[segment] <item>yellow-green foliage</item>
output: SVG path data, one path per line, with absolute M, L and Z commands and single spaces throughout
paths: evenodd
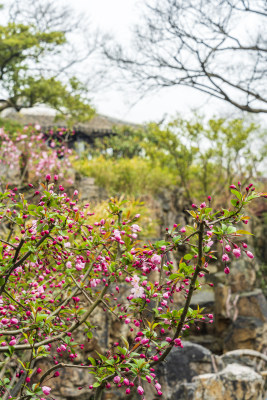
M 141 240 L 144 238 L 152 238 L 158 236 L 157 227 L 158 229 L 158 222 L 157 217 L 154 210 L 149 206 L 149 199 L 145 202 L 137 200 L 132 197 L 127 197 L 127 200 L 124 200 L 124 196 L 120 196 L 122 197 L 116 199 L 118 203 L 124 202 L 122 209 L 122 221 L 131 219 L 137 214 L 141 214 L 137 221 L 133 222 L 139 224 L 142 228 L 141 232 L 139 232 L 138 236 Z M 109 210 L 108 201 L 102 201 L 95 204 L 90 208 L 94 210 L 94 215 L 86 217 L 86 223 L 91 225 L 96 222 L 99 222 L 102 218 L 106 218 L 109 214 Z
M 82 174 L 96 178 L 96 184 L 106 189 L 109 195 L 118 195 L 123 193 L 127 195 L 141 196 L 147 194 L 155 194 L 175 184 L 184 189 L 184 196 L 193 201 L 199 201 L 210 195 L 222 205 L 229 195 L 229 190 L 224 189 L 240 179 L 243 185 L 248 185 L 251 180 L 255 181 L 260 174 L 262 161 L 266 155 L 266 144 L 264 140 L 266 132 L 252 121 L 240 119 L 228 119 L 216 118 L 206 121 L 200 117 L 196 116 L 191 120 L 186 120 L 180 117 L 164 125 L 152 123 L 138 130 L 125 128 L 116 131 L 116 135 L 95 142 L 95 146 L 87 151 L 84 160 L 75 162 L 75 168 Z
M 174 173 L 164 167 L 160 167 L 157 162 L 153 162 L 153 164 L 148 160 L 137 157 L 130 159 L 106 159 L 102 156 L 89 160 L 86 159 L 74 161 L 74 166 L 77 171 L 86 176 L 94 177 L 97 185 L 106 189 L 108 194 L 116 196 L 122 194 L 138 196 L 157 193 L 164 189 L 173 185 L 176 179 Z
M 13 120 L 8 119 L 0 117 L 0 128 L 3 128 L 5 132 L 10 136 L 8 137 L 12 137 L 16 135 L 23 130 L 23 125 Z

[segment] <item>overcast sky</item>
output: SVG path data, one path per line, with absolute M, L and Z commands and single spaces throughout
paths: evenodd
M 131 122 L 140 123 L 152 121 L 160 121 L 166 116 L 171 117 L 179 113 L 184 117 L 189 116 L 195 111 L 207 117 L 218 116 L 240 117 L 241 112 L 234 108 L 229 106 L 226 102 L 218 100 L 196 90 L 179 86 L 159 91 L 148 96 L 138 101 L 141 94 L 137 95 L 133 95 L 133 91 L 125 86 L 123 92 L 113 87 L 91 94 L 90 98 L 98 113 Z M 88 23 L 90 30 L 98 29 L 102 34 L 106 33 L 115 37 L 125 48 L 130 47 L 131 39 L 131 30 L 135 24 L 139 23 L 143 13 L 144 7 L 144 0 L 54 0 L 58 6 L 61 4 L 70 6 L 75 12 L 88 15 Z M 267 126 L 267 116 L 254 116 L 257 120 L 261 119 Z M 2 19 L 6 14 L 2 13 Z M 12 0 L 6 0 L 7 3 Z M 96 69 L 98 65 L 96 62 Z
M 230 112 L 232 116 L 238 116 L 238 111 L 227 106 L 224 102 L 208 97 L 202 93 L 190 88 L 176 87 L 175 88 L 167 89 L 146 97 L 136 103 L 137 97 L 134 98 L 131 91 L 124 90 L 124 93 L 114 89 L 104 91 L 92 96 L 93 102 L 96 107 L 98 112 L 115 117 L 134 122 L 140 123 L 153 120 L 158 121 L 162 119 L 166 114 L 173 116 L 178 112 L 184 115 L 189 115 L 193 110 L 197 110 L 201 113 L 210 116 L 218 114 L 217 110 L 222 114 L 226 115 Z M 127 46 L 130 42 L 131 36 L 131 27 L 138 22 L 142 13 L 143 1 L 135 0 L 67 0 L 67 4 L 71 5 L 76 11 L 82 12 L 86 12 L 90 18 L 90 22 L 102 32 L 106 32 L 113 35 L 122 43 Z

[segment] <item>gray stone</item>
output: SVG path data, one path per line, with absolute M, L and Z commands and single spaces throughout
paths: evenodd
M 191 305 L 193 306 L 198 305 L 202 307 L 204 307 L 210 305 L 214 305 L 215 297 L 214 291 L 212 290 L 208 290 L 202 289 L 201 291 L 197 292 L 192 296 Z
M 213 372 L 212 359 L 212 353 L 208 350 L 200 345 L 183 341 L 184 348 L 174 348 L 167 358 L 164 364 L 159 367 L 160 384 L 162 385 L 162 390 L 166 399 L 175 400 L 179 398 L 178 396 L 183 390 L 189 397 L 189 393 L 192 392 L 192 385 L 187 386 L 187 383 L 190 383 L 194 377 L 200 374 Z
M 248 367 L 237 364 L 229 364 L 221 371 L 215 374 L 206 374 L 198 376 L 194 379 L 195 387 L 195 391 L 192 400 L 203 400 L 207 399 L 212 400 L 264 400 L 264 382 L 263 377 L 252 369 Z
M 240 316 L 234 321 L 229 328 L 226 336 L 224 339 L 224 351 L 228 351 L 236 349 L 251 349 L 255 350 L 260 351 L 264 350 L 267 346 L 267 323 L 258 318 L 254 317 L 246 317 Z

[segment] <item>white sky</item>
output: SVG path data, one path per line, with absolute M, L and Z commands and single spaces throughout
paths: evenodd
M 99 113 L 131 122 L 140 123 L 152 121 L 160 121 L 165 116 L 171 117 L 179 113 L 184 117 L 190 116 L 194 110 L 207 117 L 218 116 L 229 116 L 233 118 L 240 116 L 241 112 L 233 107 L 230 107 L 227 103 L 208 96 L 196 90 L 179 86 L 159 91 L 148 96 L 137 102 L 138 96 L 133 94 L 132 89 L 127 90 L 125 85 L 123 92 L 113 87 L 94 93 L 90 96 L 93 105 Z M 102 34 L 106 33 L 112 35 L 127 48 L 130 44 L 131 36 L 131 28 L 134 24 L 139 22 L 144 5 L 144 0 L 53 0 L 58 4 L 64 4 L 70 6 L 75 12 L 88 15 L 88 24 L 91 29 L 97 28 Z M 265 126 L 267 123 L 267 115 L 265 116 L 254 116 L 256 120 L 261 120 Z
M 114 89 L 102 91 L 91 97 L 98 112 L 118 118 L 138 123 L 146 122 L 151 120 L 158 121 L 162 119 L 165 115 L 173 116 L 179 112 L 183 115 L 188 115 L 195 110 L 210 117 L 216 114 L 220 111 L 220 115 L 225 115 L 230 112 L 232 116 L 237 116 L 239 111 L 228 107 L 224 102 L 208 97 L 202 93 L 190 88 L 175 87 L 147 96 L 136 104 L 137 97 L 133 98 L 132 92 L 125 90 L 123 93 Z M 93 26 L 98 27 L 101 32 L 106 32 L 115 36 L 122 43 L 127 46 L 130 42 L 131 34 L 131 26 L 138 22 L 139 17 L 142 12 L 142 6 L 143 2 L 139 0 L 67 0 L 66 3 L 78 12 L 84 12 L 88 15 Z

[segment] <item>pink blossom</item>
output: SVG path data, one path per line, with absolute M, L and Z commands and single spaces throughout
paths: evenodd
M 44 394 L 45 395 L 49 395 L 51 390 L 51 388 L 47 386 L 44 386 L 41 388 Z
M 225 249 L 228 253 L 229 252 L 231 251 L 231 247 L 228 243 L 225 247 Z
M 143 296 L 144 294 L 144 288 L 139 286 L 134 286 L 131 290 L 131 292 L 133 296 L 133 298 L 138 298 Z
M 140 386 L 138 386 L 137 389 L 137 391 L 139 395 L 143 395 L 144 393 L 144 389 Z
M 121 232 L 120 231 L 116 229 L 115 231 L 114 229 L 114 236 L 117 241 L 120 241 L 121 239 Z
M 113 380 L 115 384 L 116 382 L 116 384 L 119 383 L 121 378 L 119 377 L 121 376 L 115 376 Z
M 241 252 L 240 248 L 237 247 L 237 249 L 236 247 L 233 251 L 233 253 L 237 259 L 238 258 L 241 256 Z
M 76 270 L 81 271 L 83 268 L 84 270 L 85 264 L 86 263 L 79 262 L 75 265 Z
M 222 261 L 226 261 L 225 262 L 230 260 L 228 255 L 225 253 L 222 255 Z
M 200 207 L 201 209 L 206 207 L 206 203 L 204 202 L 202 203 L 201 203 Z
M 9 343 L 10 346 L 14 346 L 16 343 L 16 339 L 12 339 Z
M 174 338 L 174 343 L 177 348 L 178 346 L 181 347 L 181 343 L 182 345 L 181 340 L 182 339 L 176 338 L 175 340 Z M 161 388 L 160 386 L 159 390 Z
M 230 272 L 230 271 L 229 267 L 225 267 L 224 272 L 226 273 L 224 274 L 229 274 Z
M 140 232 L 141 231 L 141 227 L 140 229 L 139 225 L 135 224 L 134 223 L 131 227 L 132 232 L 137 233 L 135 232 Z
M 185 233 L 186 232 L 186 228 L 184 227 L 183 226 L 180 230 L 181 233 Z
M 150 341 L 149 340 L 148 338 L 144 338 L 141 340 L 141 344 L 145 345 L 146 344 Z
M 100 279 L 92 279 L 90 282 L 90 287 L 95 287 L 100 283 Z
M 154 254 L 151 258 L 151 261 L 153 264 L 157 264 L 156 265 L 161 263 L 161 257 L 158 255 Z
M 249 251 L 246 252 L 246 253 L 249 258 L 253 259 L 254 257 L 253 253 Z

